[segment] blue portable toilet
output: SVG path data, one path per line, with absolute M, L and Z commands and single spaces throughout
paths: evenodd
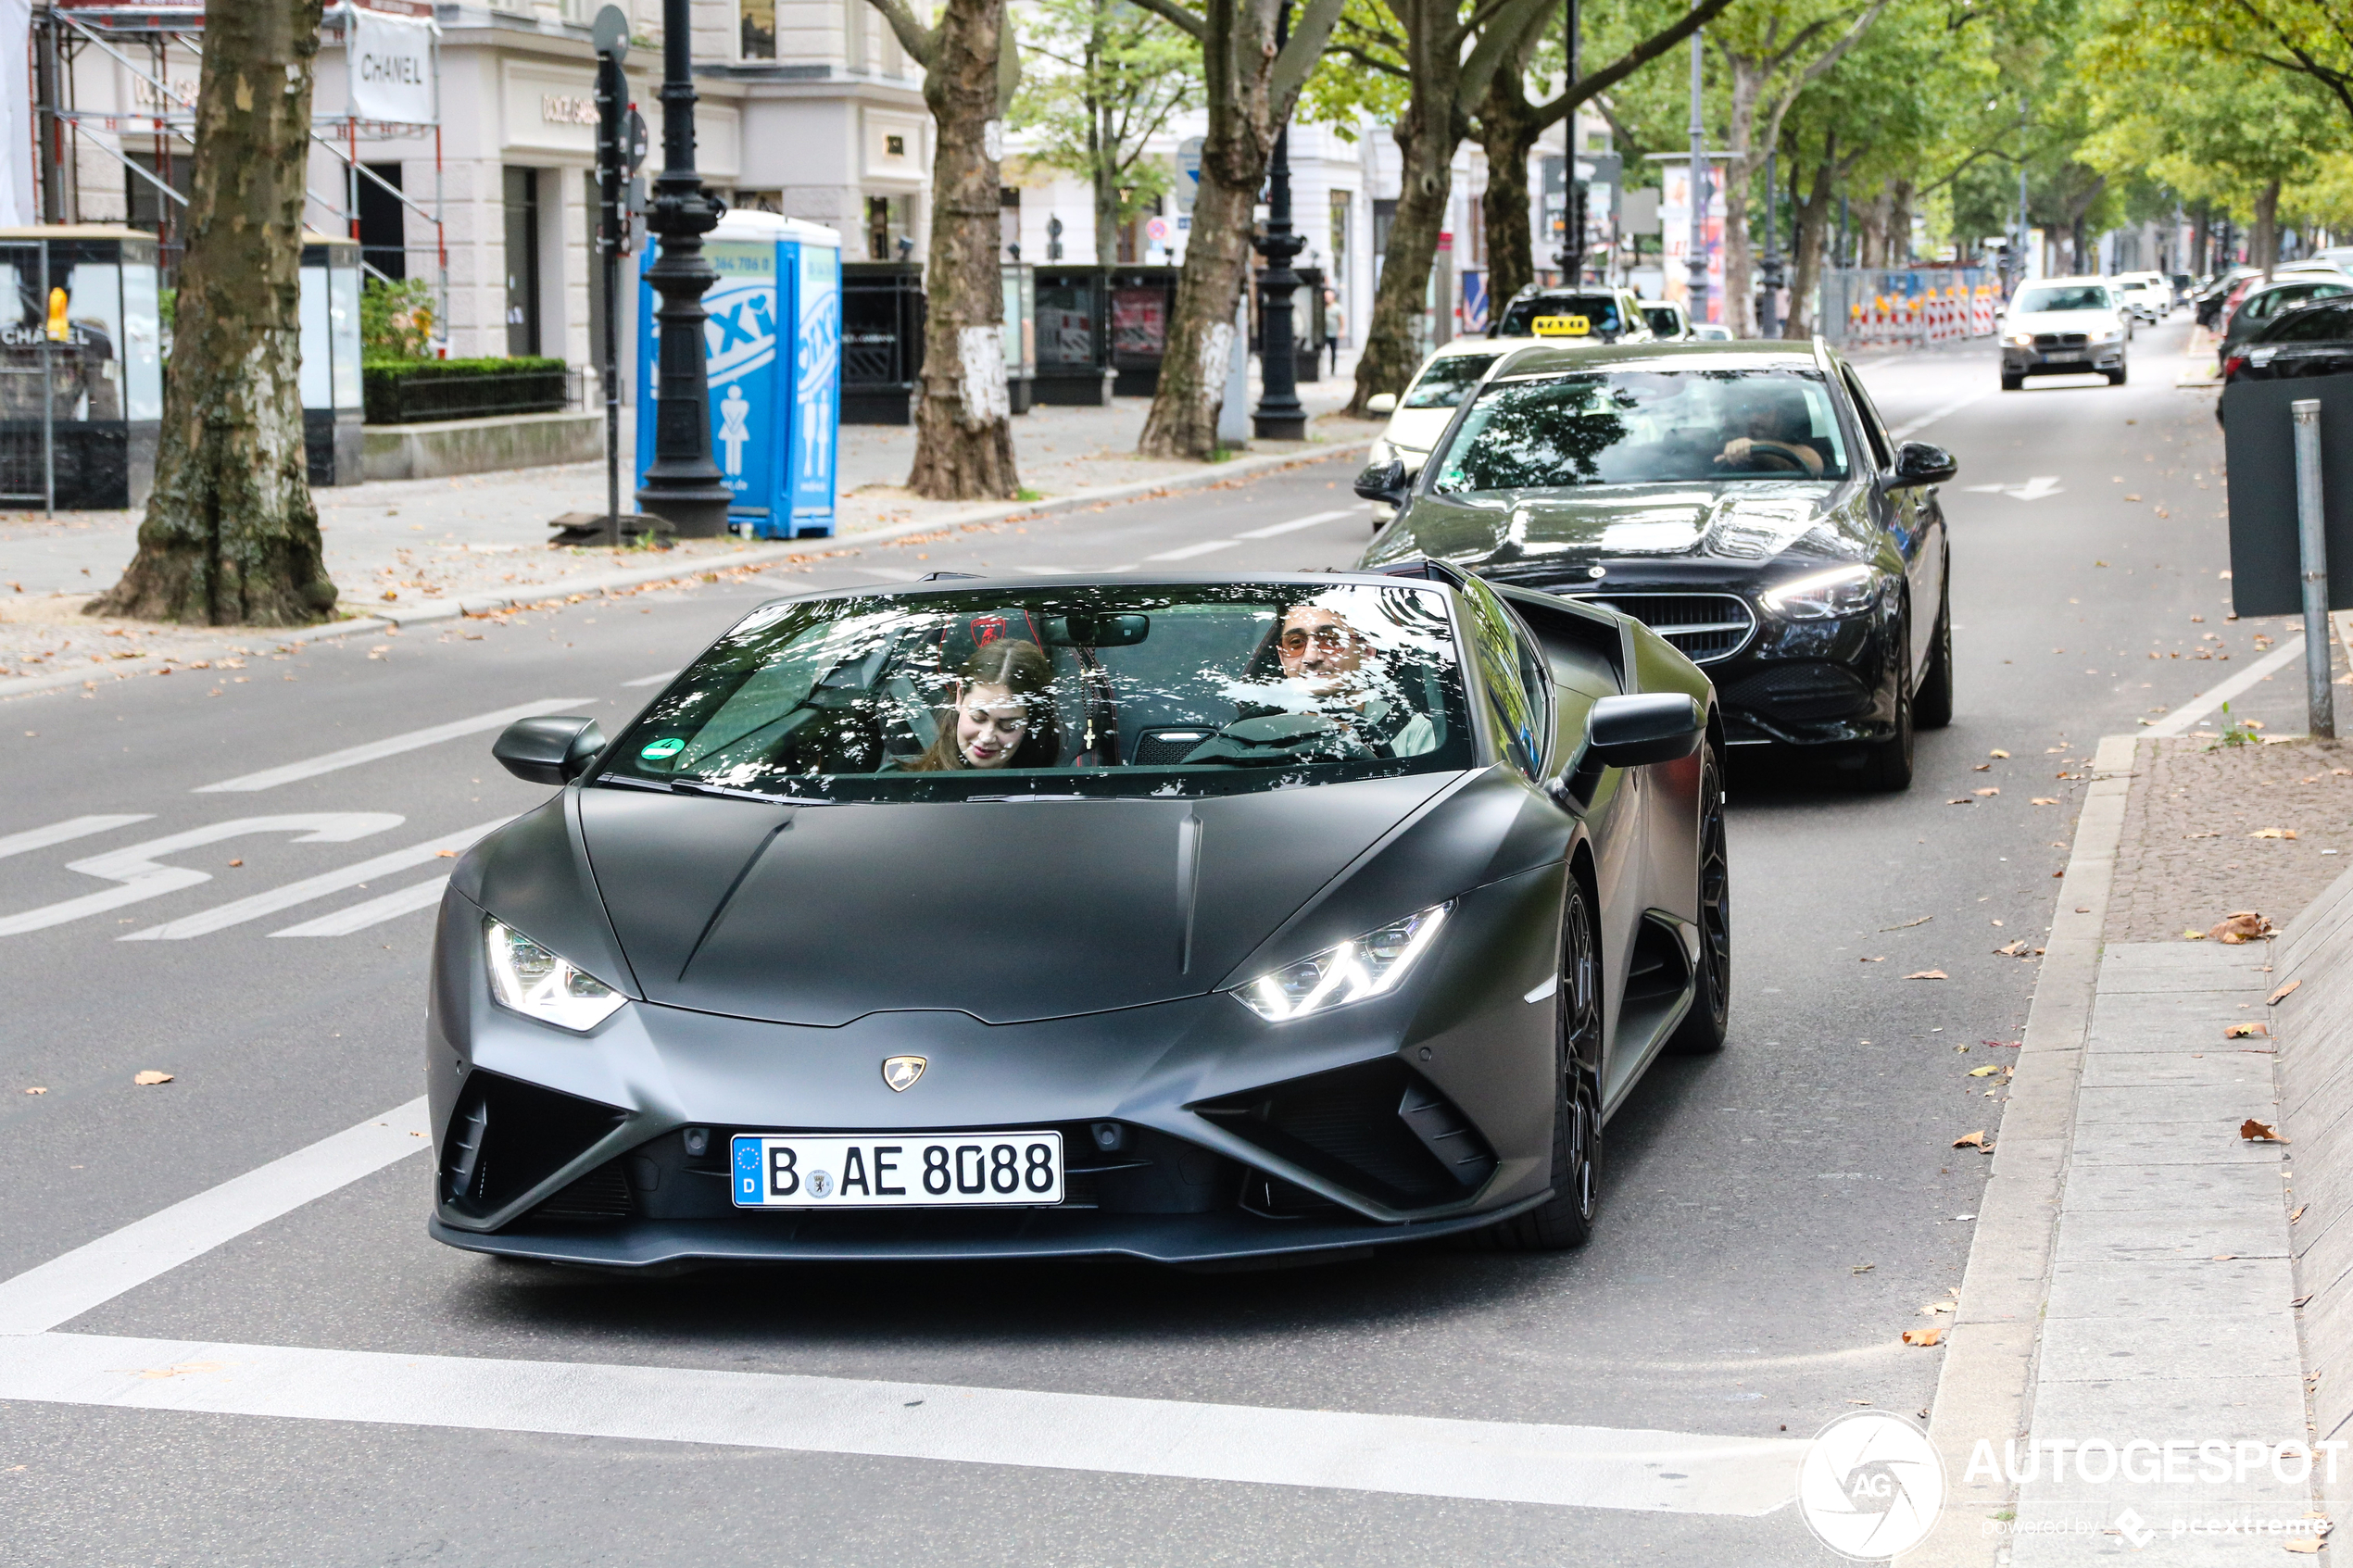
M 704 241 L 704 254 L 720 277 L 703 296 L 713 456 L 736 498 L 730 508 L 730 526 L 765 539 L 832 534 L 835 529 L 841 329 L 840 235 L 833 229 L 769 213 L 730 210 Z M 653 457 L 659 299 L 640 277 L 636 469 L 640 484 Z M 659 252 L 649 246 L 643 260 L 649 267 Z

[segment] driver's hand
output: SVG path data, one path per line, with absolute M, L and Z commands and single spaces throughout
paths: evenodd
M 1734 439 L 1727 444 L 1722 452 L 1716 460 L 1720 463 L 1744 461 L 1748 457 L 1753 445 L 1751 438 L 1743 437 Z

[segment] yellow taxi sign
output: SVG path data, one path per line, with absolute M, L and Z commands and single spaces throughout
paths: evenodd
M 1592 330 L 1590 319 L 1582 315 L 1537 316 L 1531 322 L 1532 334 L 1541 337 L 1555 336 L 1588 336 Z

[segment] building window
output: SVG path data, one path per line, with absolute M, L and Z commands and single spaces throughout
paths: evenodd
M 541 313 L 539 265 L 538 170 L 509 167 L 504 169 L 506 346 L 510 357 L 534 356 L 540 352 Z
M 740 26 L 740 57 L 746 60 L 774 60 L 776 56 L 775 34 L 775 0 L 737 0 Z
M 398 194 L 402 186 L 403 169 L 399 163 L 362 165 L 367 172 L 356 177 L 361 258 L 366 265 L 386 278 L 397 281 L 406 277 L 405 210 Z

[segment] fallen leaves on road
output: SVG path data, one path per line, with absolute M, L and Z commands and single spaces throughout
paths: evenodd
M 1858 957 L 1858 962 L 1869 963 L 1879 963 L 1886 961 L 1884 955 L 1878 957 Z
M 2298 1222 L 2310 1205 L 2304 1204 L 2296 1207 L 2290 1215 L 2291 1223 Z
M 1992 1147 L 1986 1140 L 1986 1130 L 1980 1129 L 1955 1140 L 1951 1146 L 1956 1148 L 1974 1148 L 1986 1152 L 1991 1152 Z
M 2291 1553 L 2310 1555 L 2319 1553 L 2325 1543 L 2319 1537 L 2296 1537 L 2283 1541 L 2283 1549 Z
M 2000 748 L 1994 748 L 1989 751 L 1988 756 L 1994 759 L 2007 759 L 2011 755 L 2007 750 Z
M 2028 943 L 2023 939 L 2019 939 L 1992 950 L 1998 955 L 2023 958 L 2033 956 Z
M 1952 1314 L 1957 1313 L 1957 1304 L 1951 1300 L 1941 1300 L 1923 1305 L 1919 1310 L 1922 1315 Z
M 25 1095 L 33 1096 L 43 1096 L 48 1093 L 48 1089 L 44 1086 L 31 1086 L 22 1091 Z
M 2275 929 L 2268 919 L 2255 910 L 2243 910 L 2231 912 L 2225 919 L 2208 931 L 2207 936 L 2226 945 L 2240 945 L 2251 940 L 2271 935 Z
M 1869 1262 L 1851 1266 L 1851 1273 L 1858 1275 L 1873 1271 L 1876 1267 L 1875 1263 Z
M 2285 1143 L 2289 1141 L 2280 1135 L 2275 1127 L 2252 1118 L 2244 1121 L 2239 1130 L 2239 1135 L 2243 1140 Z
M 1922 1329 L 1905 1330 L 1902 1335 L 1902 1342 L 1907 1346 L 1917 1348 L 1931 1348 L 1941 1342 L 1944 1330 L 1940 1326 Z
M 2031 804 L 2038 806 L 2045 805 L 2057 804 L 2061 803 L 2059 797 L 2031 797 Z
M 2232 1254 L 2218 1254 L 2212 1256 L 2211 1261 L 2235 1261 L 2237 1255 Z
M 1949 975 L 1941 970 L 1930 969 L 1909 973 L 1903 977 L 1907 980 L 1949 980 Z
M 1954 797 L 1948 800 L 1948 805 L 1969 805 L 1976 803 L 1971 797 Z
M 2239 1039 L 2269 1035 L 2267 1026 L 2260 1022 L 2239 1022 L 2226 1025 L 2222 1035 L 2225 1039 Z
M 1925 915 L 1894 926 L 1879 929 L 1883 933 L 1911 928 L 1928 922 L 1933 919 L 1933 915 Z
M 2295 979 L 2286 982 L 2271 993 L 2265 999 L 2265 1006 L 2275 1006 L 2298 988 L 2301 983 L 2300 979 Z
M 2001 1064 L 1988 1064 L 1983 1066 L 1970 1070 L 1967 1075 L 1974 1078 L 1992 1075 L 2002 1071 Z
M 2256 839 L 2295 840 L 2298 837 L 2296 830 L 2289 829 L 2267 828 L 2250 833 L 2246 836 Z
M 1974 789 L 1973 795 L 1981 797 L 1997 796 L 2002 792 L 1996 785 Z
M 174 1081 L 174 1074 L 156 1070 L 145 1070 L 136 1073 L 132 1081 L 136 1086 L 151 1086 L 168 1084 Z
M 2009 1041 L 1984 1039 L 1979 1043 L 1989 1047 L 2016 1049 L 2022 1047 L 2022 1041 Z
M 436 851 L 436 858 L 456 858 L 458 851 L 451 849 L 443 849 Z
M 195 1361 L 151 1369 L 135 1369 L 135 1374 L 145 1379 L 160 1380 L 181 1375 L 222 1370 L 228 1363 L 214 1361 Z

